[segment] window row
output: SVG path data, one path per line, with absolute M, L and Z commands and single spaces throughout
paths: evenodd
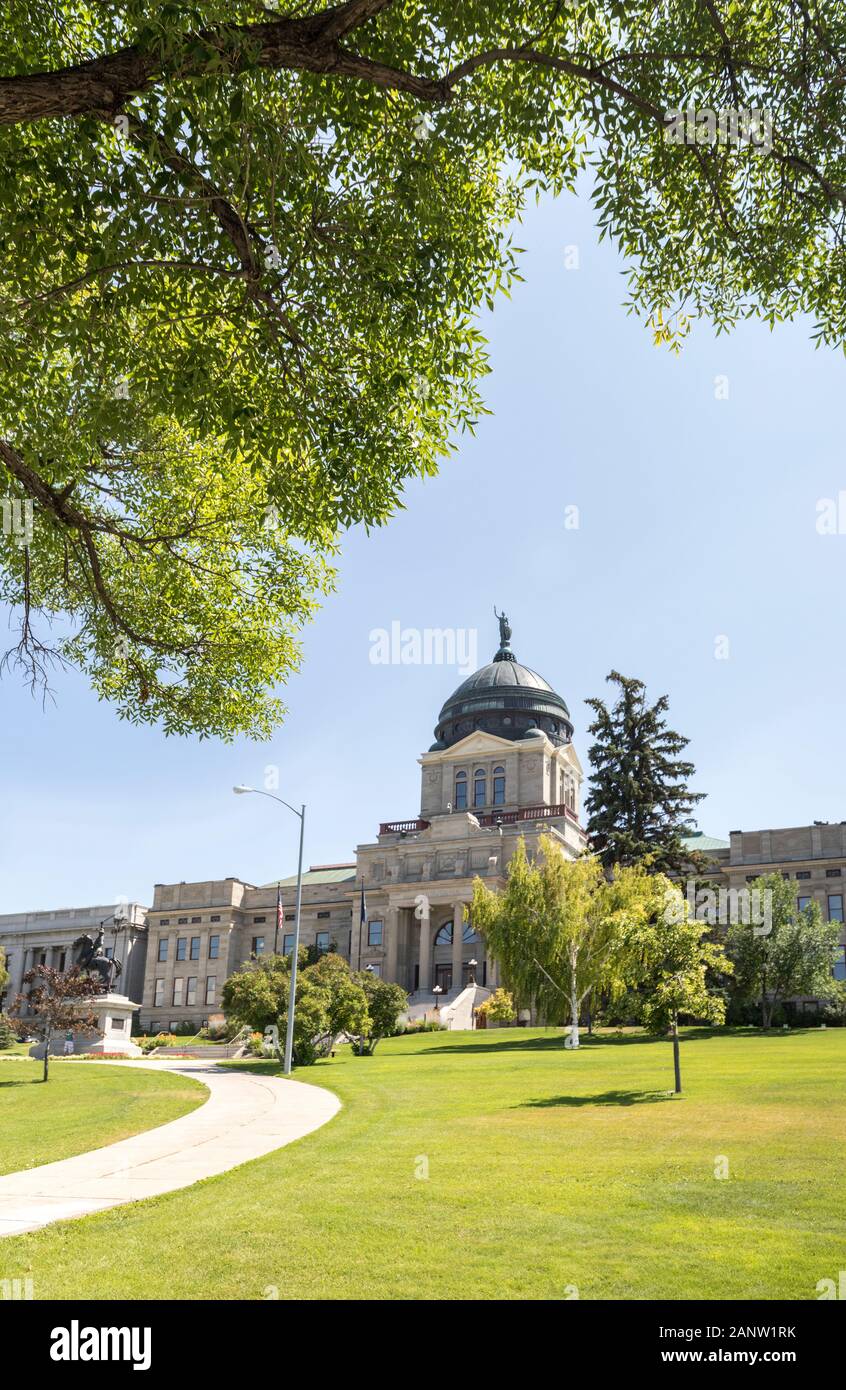
M 197 1002 L 198 977 L 175 977 L 172 983 L 172 994 L 171 1003 L 173 1007 L 190 1006 L 195 1006 Z M 204 994 L 204 1004 L 212 1004 L 216 1002 L 217 976 L 208 976 L 205 981 Z M 165 1005 L 165 989 L 166 983 L 164 979 L 158 978 L 155 982 L 154 1004 L 157 1008 Z
M 316 933 L 314 944 L 319 954 L 326 954 L 330 949 L 330 932 L 324 930 Z M 251 948 L 251 956 L 256 957 L 266 954 L 266 937 L 262 935 L 252 937 Z M 293 951 L 294 939 L 294 933 L 283 934 L 282 955 L 288 955 Z M 305 944 L 301 939 L 301 945 Z
M 828 921 L 844 922 L 844 901 L 843 894 L 828 894 L 827 899 Z M 800 911 L 806 909 L 813 900 L 812 895 L 798 895 L 797 904 Z
M 193 960 L 199 960 L 201 956 L 201 936 L 192 936 L 189 943 L 189 937 L 176 937 L 176 953 L 175 957 L 176 961 Z M 209 935 L 208 942 L 208 959 L 219 959 L 220 949 L 220 934 Z M 163 963 L 167 962 L 169 955 L 170 937 L 160 937 L 158 944 L 158 962 Z
M 504 767 L 498 766 L 493 769 L 490 779 L 491 787 L 491 798 L 489 803 L 488 796 L 488 772 L 484 769 L 475 769 L 472 779 L 472 803 L 474 807 L 483 807 L 489 804 L 495 805 L 504 805 L 506 800 L 506 780 Z M 455 774 L 454 789 L 454 810 L 466 810 L 468 806 L 469 788 L 468 772 L 459 769 Z
M 189 921 L 189 917 L 183 917 L 176 919 L 176 925 L 200 924 L 202 921 L 202 916 L 192 916 Z M 169 927 L 171 924 L 171 919 L 160 919 L 158 925 L 160 928 Z M 221 922 L 220 915 L 211 915 L 208 920 L 212 924 Z

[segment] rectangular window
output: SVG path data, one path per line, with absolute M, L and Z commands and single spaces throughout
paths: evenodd
M 368 946 L 381 946 L 383 934 L 383 922 L 380 920 L 373 920 L 368 923 Z
M 200 960 L 200 947 L 201 939 L 198 935 L 191 938 L 190 953 L 190 960 Z
M 180 977 L 176 977 L 173 982 L 173 988 L 172 1003 L 174 1007 L 183 1005 L 184 989 L 184 980 Z
M 252 956 L 258 956 L 264 953 L 265 943 L 265 938 L 262 936 L 257 936 L 252 938 Z
M 219 957 L 220 937 L 219 935 L 211 935 L 209 938 L 209 950 L 208 954 L 210 959 L 216 959 Z
M 202 919 L 200 916 L 195 916 L 191 918 L 191 924 L 196 924 L 201 923 Z
M 495 776 L 493 780 L 493 805 L 505 805 L 505 776 Z
M 184 961 L 186 958 L 187 938 L 181 937 L 183 938 L 177 938 L 176 957 L 177 961 Z
M 458 781 L 455 785 L 455 806 L 456 810 L 467 809 L 467 785 L 466 781 Z
M 316 949 L 320 954 L 329 952 L 329 931 L 321 931 L 316 934 Z
M 219 923 L 221 919 L 219 915 L 212 915 L 209 919 L 211 923 Z
M 190 1006 L 194 1006 L 196 1002 L 197 977 L 188 977 L 187 981 L 186 998 L 186 1005 Z
M 799 895 L 797 902 L 799 911 L 804 911 L 808 906 L 812 900 L 810 895 Z
M 159 938 L 158 949 L 158 962 L 166 962 L 168 958 L 168 943 L 169 939 L 166 937 Z
M 841 868 L 830 868 L 826 869 L 826 877 L 831 878 L 837 877 L 841 877 L 842 873 Z
M 846 946 L 841 945 L 836 948 L 834 960 L 833 972 L 835 980 L 842 981 L 846 981 Z
M 155 982 L 154 1005 L 157 1007 L 162 1007 L 164 1003 L 165 979 L 156 979 Z
M 188 923 L 188 917 L 182 917 L 177 919 L 177 925 L 183 925 Z
M 843 894 L 828 894 L 828 917 L 830 921 L 844 922 Z
M 166 927 L 170 925 L 170 919 L 161 919 L 159 923 L 159 927 Z
M 283 940 L 283 954 L 287 956 L 292 953 L 294 942 L 294 933 L 289 934 L 285 934 Z
M 809 880 L 811 877 L 811 871 L 797 871 L 796 876 L 796 880 Z
M 206 980 L 205 999 L 205 1004 L 212 1004 L 216 1002 L 216 976 L 208 976 Z
M 265 916 L 254 916 L 253 921 L 254 924 L 263 924 L 267 921 Z
M 327 919 L 331 916 L 330 911 L 320 911 L 316 914 L 318 919 Z

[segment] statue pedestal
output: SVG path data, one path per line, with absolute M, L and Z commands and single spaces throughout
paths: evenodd
M 129 1057 L 143 1056 L 142 1050 L 131 1038 L 131 1026 L 132 1016 L 141 1006 L 125 996 L 110 992 L 104 995 L 98 995 L 89 1000 L 89 1006 L 96 1019 L 93 1032 L 75 1033 L 72 1040 L 68 1040 L 63 1033 L 53 1036 L 50 1048 L 51 1055 L 59 1056 L 85 1053 L 98 1054 L 119 1054 Z M 44 1045 L 43 1040 L 30 1048 L 30 1056 L 40 1059 L 44 1057 Z

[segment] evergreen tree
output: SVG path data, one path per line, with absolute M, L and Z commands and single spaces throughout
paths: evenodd
M 3 1013 L 0 1013 L 0 1051 L 5 1050 L 11 1047 L 15 1041 L 15 1035 L 7 1018 Z
M 588 751 L 591 768 L 590 791 L 585 801 L 591 845 L 605 867 L 635 864 L 652 855 L 651 868 L 657 872 L 678 871 L 689 866 L 700 867 L 701 855 L 685 849 L 681 837 L 694 829 L 689 815 L 704 794 L 689 792 L 687 782 L 695 770 L 693 764 L 678 757 L 690 741 L 667 727 L 668 696 L 663 696 L 652 705 L 647 703 L 645 684 L 613 670 L 606 679 L 618 687 L 618 699 L 611 709 L 599 697 L 585 701 L 596 716 L 588 731 L 597 739 Z

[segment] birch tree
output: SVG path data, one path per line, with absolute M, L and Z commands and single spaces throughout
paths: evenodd
M 499 895 L 476 878 L 471 909 L 472 922 L 484 937 L 488 951 L 499 963 L 506 987 L 514 993 L 520 1006 L 533 1006 L 542 1020 L 552 1022 L 567 1014 L 570 1022 L 569 1047 L 579 1047 L 579 1019 L 584 1000 L 593 992 L 617 999 L 637 978 L 640 967 L 636 946 L 640 931 L 654 918 L 663 880 L 637 867 L 622 868 L 609 880 L 598 859 L 589 855 L 570 861 L 552 835 L 540 836 L 538 857 L 530 863 L 522 837 L 509 861 L 506 889 Z

